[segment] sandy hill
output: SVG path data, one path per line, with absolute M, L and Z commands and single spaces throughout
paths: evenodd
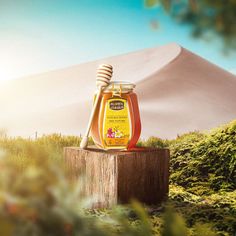
M 6 82 L 0 85 L 0 127 L 5 128 L 9 135 L 33 136 L 36 130 L 39 134 L 56 132 L 60 133 L 77 135 L 84 132 L 91 108 L 93 94 L 95 89 L 95 76 L 97 67 L 101 62 L 111 63 L 114 67 L 114 80 L 125 80 L 137 83 L 136 91 L 139 97 L 142 122 L 142 137 L 147 137 L 152 135 L 164 138 L 172 138 L 179 134 L 190 131 L 207 129 L 229 121 L 236 118 L 236 76 L 216 66 L 176 44 L 171 44 L 153 48 L 82 64 L 59 70 Z

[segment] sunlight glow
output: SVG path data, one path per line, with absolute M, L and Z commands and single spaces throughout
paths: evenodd
M 4 80 L 11 79 L 11 77 L 10 77 L 8 72 L 6 71 L 2 71 L 2 69 L 1 67 L 0 74 L 0 80 Z

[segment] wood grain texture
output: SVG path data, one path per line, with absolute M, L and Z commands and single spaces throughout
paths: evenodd
M 131 199 L 135 199 L 147 204 L 155 204 L 159 203 L 166 198 L 168 194 L 169 176 L 169 149 L 160 149 L 140 148 L 130 151 L 105 151 L 94 148 L 82 149 L 75 147 L 66 147 L 64 150 L 64 155 L 65 163 L 69 171 L 69 175 L 72 181 L 78 181 L 81 175 L 81 188 L 84 195 L 93 199 L 94 201 L 94 207 L 110 207 L 115 204 L 120 203 L 128 203 Z

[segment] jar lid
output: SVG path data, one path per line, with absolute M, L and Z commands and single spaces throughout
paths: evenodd
M 125 81 L 113 81 L 102 91 L 105 92 L 117 92 L 126 93 L 132 91 L 135 87 L 136 85 L 132 83 Z

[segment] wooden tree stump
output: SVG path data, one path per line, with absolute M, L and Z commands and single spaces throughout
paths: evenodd
M 94 148 L 89 148 L 85 150 L 75 147 L 66 147 L 64 150 L 64 154 L 66 166 L 69 168 L 70 178 L 76 181 L 82 176 L 81 180 L 82 182 L 82 192 L 85 196 L 92 197 L 95 201 L 93 207 L 110 207 L 115 204 L 120 203 L 128 203 L 131 199 L 135 199 L 150 205 L 159 203 L 167 197 L 168 193 L 169 169 L 169 150 L 167 149 L 140 148 L 130 151 L 105 151 Z

